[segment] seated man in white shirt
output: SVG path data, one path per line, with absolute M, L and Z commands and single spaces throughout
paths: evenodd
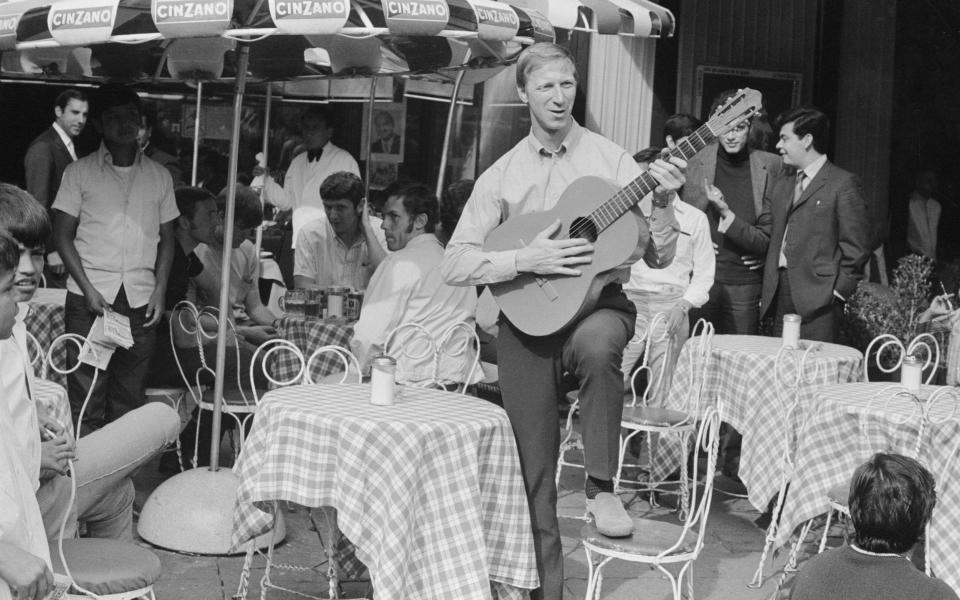
M 19 432 L 5 397 L 0 402 L 0 600 L 44 598 L 53 585 L 48 547 L 40 513 L 34 493 L 37 486 L 39 443 L 35 444 L 36 452 L 25 452 L 19 442 L 24 433 Z M 15 285 L 16 270 L 19 254 L 16 242 L 5 233 L 0 233 L 0 345 L 10 341 L 16 320 L 18 291 Z M 39 442 L 38 430 L 34 427 L 34 438 Z
M 653 376 L 647 384 L 656 386 L 649 397 L 653 405 L 661 405 L 671 385 L 673 372 L 681 348 L 690 333 L 688 313 L 691 308 L 698 308 L 707 302 L 715 273 L 715 259 L 707 217 L 703 212 L 673 196 L 672 207 L 680 233 L 677 239 L 675 259 L 668 267 L 657 269 L 651 268 L 642 260 L 632 264 L 629 283 L 624 285 L 624 292 L 637 308 L 635 334 L 624 349 L 621 369 L 624 376 L 625 389 L 630 390 L 631 380 L 637 362 L 644 350 L 646 336 L 652 336 L 650 355 L 646 360 Z M 666 320 L 649 332 L 650 324 L 657 313 L 664 313 Z M 645 215 L 651 211 L 650 198 L 645 198 L 639 205 Z
M 297 239 L 294 268 L 294 287 L 319 286 L 343 286 L 359 290 L 366 289 L 372 275 L 386 255 L 386 242 L 380 228 L 382 221 L 369 215 L 367 204 L 364 198 L 364 186 L 359 177 L 349 172 L 339 172 L 328 176 L 320 187 L 326 217 L 311 221 L 303 226 Z
M 371 359 L 383 351 L 387 338 L 396 327 L 406 322 L 422 325 L 438 345 L 446 330 L 453 324 L 464 321 L 472 330 L 477 299 L 474 287 L 451 286 L 445 283 L 439 270 L 444 250 L 435 234 L 438 216 L 438 204 L 430 189 L 421 184 L 410 184 L 398 189 L 389 196 L 384 206 L 383 228 L 388 248 L 392 253 L 383 260 L 371 279 L 351 344 L 364 372 L 368 372 Z M 417 360 L 398 358 L 398 379 L 410 382 L 427 382 L 435 377 L 442 383 L 461 383 L 468 376 L 469 364 L 475 359 L 471 351 L 458 356 L 446 356 L 441 360 L 439 372 L 434 374 L 434 358 L 432 354 Z M 476 372 L 468 383 L 472 383 L 480 377 Z M 411 354 L 420 354 L 418 348 Z M 403 340 L 396 346 L 402 347 Z
M 0 184 L 0 228 L 13 234 L 18 254 L 14 283 L 17 302 L 21 302 L 12 335 L 0 341 L 0 402 L 8 412 L 18 437 L 14 442 L 30 463 L 28 471 L 33 478 L 47 536 L 52 541 L 56 536 L 70 499 L 70 483 L 67 476 L 67 460 L 80 457 L 74 468 L 77 485 L 77 495 L 65 529 L 65 537 L 72 537 L 77 530 L 77 520 L 86 521 L 90 537 L 132 540 L 132 509 L 134 489 L 130 474 L 172 442 L 179 427 L 177 412 L 162 403 L 152 403 L 127 413 L 115 421 L 75 442 L 65 426 L 49 417 L 33 395 L 36 386 L 26 347 L 26 328 L 22 319 L 29 308 L 27 304 L 37 288 L 44 261 L 44 243 L 51 231 L 47 212 L 24 191 L 9 184 Z

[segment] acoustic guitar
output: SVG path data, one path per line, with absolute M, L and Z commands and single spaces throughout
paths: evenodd
M 542 231 L 559 219 L 562 226 L 553 239 L 584 238 L 594 244 L 591 263 L 577 266 L 581 273 L 577 276 L 520 273 L 515 279 L 490 285 L 492 294 L 505 316 L 521 331 L 531 336 L 545 336 L 561 331 L 591 311 L 614 270 L 624 264 L 638 249 L 638 243 L 649 238 L 646 222 L 630 209 L 658 186 L 653 176 L 645 172 L 625 187 L 600 177 L 590 176 L 579 178 L 569 185 L 553 209 L 512 217 L 491 231 L 484 243 L 484 251 L 516 250 L 526 246 Z M 676 145 L 669 154 L 687 160 L 711 142 L 760 110 L 763 96 L 757 91 L 747 88 L 741 90 L 718 110 L 710 120 Z

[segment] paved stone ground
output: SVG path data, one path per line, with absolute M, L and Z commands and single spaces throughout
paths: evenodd
M 705 547 L 693 570 L 695 598 L 704 599 L 767 599 L 773 591 L 785 560 L 785 552 L 775 559 L 771 568 L 768 560 L 763 588 L 754 590 L 746 587 L 757 565 L 763 541 L 763 533 L 753 522 L 759 515 L 746 500 L 733 498 L 717 492 L 709 518 Z M 243 561 L 243 556 L 192 556 L 155 549 L 163 564 L 163 574 L 156 586 L 157 600 L 230 600 L 236 592 Z M 274 582 L 298 592 L 326 598 L 325 559 L 318 537 L 305 508 L 293 506 L 286 511 L 288 537 L 276 550 L 275 561 L 314 568 L 306 571 L 282 572 L 272 578 Z M 579 540 L 583 511 L 582 472 L 572 468 L 564 468 L 559 504 L 566 570 L 566 600 L 584 599 L 587 585 L 587 564 L 583 547 Z M 671 598 L 668 579 L 655 569 L 642 565 L 614 561 L 605 568 L 601 598 L 606 600 L 645 599 L 658 600 Z M 142 505 L 148 495 L 162 480 L 154 463 L 147 466 L 137 477 L 138 504 Z M 258 557 L 254 562 L 248 598 L 260 598 L 260 580 L 264 572 L 264 558 Z M 370 594 L 368 582 L 346 582 L 343 587 L 343 598 L 364 598 Z M 648 511 L 647 500 L 625 492 L 622 497 L 634 515 Z M 293 600 L 302 596 L 289 592 L 269 589 L 268 599 Z

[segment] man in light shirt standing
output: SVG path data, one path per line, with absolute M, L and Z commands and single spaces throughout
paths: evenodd
M 171 176 L 163 166 L 142 154 L 137 141 L 141 115 L 140 97 L 130 89 L 113 83 L 101 87 L 95 106 L 97 116 L 94 121 L 104 139 L 98 151 L 67 166 L 54 206 L 54 240 L 70 275 L 66 305 L 66 332 L 87 336 L 96 318 L 108 309 L 129 317 L 134 344 L 130 349 L 116 348 L 106 371 L 100 375 L 85 415 L 83 431 L 95 431 L 144 403 L 144 379 L 154 350 L 155 334 L 153 327 L 163 315 L 166 285 L 172 263 L 175 239 L 174 222 L 178 215 Z M 93 367 L 85 365 L 68 376 L 68 390 L 75 420 L 92 383 Z M 76 360 L 76 350 L 71 346 L 71 358 Z
M 307 150 L 293 158 L 286 173 L 282 187 L 269 176 L 265 178 L 264 198 L 280 210 L 293 210 L 293 248 L 297 249 L 297 241 L 301 228 L 311 220 L 324 218 L 322 199 L 320 188 L 327 177 L 336 172 L 346 171 L 358 176 L 360 172 L 356 160 L 345 150 L 330 142 L 333 131 L 329 115 L 322 107 L 310 107 L 302 115 L 300 121 L 301 133 Z
M 386 233 L 387 247 L 392 253 L 384 259 L 370 280 L 359 320 L 350 346 L 366 372 L 373 357 L 383 350 L 388 337 L 397 326 L 407 322 L 422 325 L 438 344 L 449 327 L 458 322 L 465 322 L 473 328 L 477 297 L 475 287 L 457 287 L 446 284 L 439 271 L 444 249 L 435 234 L 438 217 L 438 204 L 430 189 L 421 184 L 410 184 L 399 189 L 389 196 L 384 206 L 384 219 L 382 227 Z M 434 378 L 434 358 L 432 354 L 419 360 L 399 361 L 399 378 L 411 382 L 426 382 Z M 441 359 L 438 379 L 443 383 L 463 383 L 473 354 L 466 352 L 459 356 Z M 416 345 L 415 336 L 409 342 Z
M 58 191 L 63 173 L 67 165 L 77 160 L 78 156 L 74 141 L 82 131 L 87 121 L 89 106 L 87 95 L 82 91 L 75 89 L 68 89 L 57 96 L 54 109 L 55 119 L 52 125 L 31 142 L 24 158 L 27 191 L 49 211 Z M 48 286 L 62 288 L 66 287 L 66 270 L 57 252 L 51 250 L 46 259 L 46 277 Z

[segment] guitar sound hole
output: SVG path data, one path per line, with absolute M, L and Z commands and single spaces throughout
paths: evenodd
M 582 238 L 591 243 L 596 242 L 598 235 L 596 224 L 588 218 L 584 217 L 577 217 L 572 223 L 569 232 L 569 238 Z

